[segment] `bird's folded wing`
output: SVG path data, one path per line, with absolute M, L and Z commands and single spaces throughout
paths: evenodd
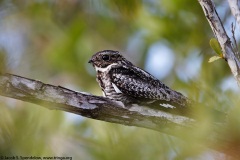
M 171 97 L 171 89 L 169 88 L 161 82 L 159 81 L 154 77 L 148 73 L 136 67 L 132 68 L 121 67 L 117 68 L 113 68 L 111 71 L 111 78 L 112 82 L 115 86 L 115 88 L 117 87 L 121 92 L 127 95 L 138 98 L 152 99 L 170 101 Z

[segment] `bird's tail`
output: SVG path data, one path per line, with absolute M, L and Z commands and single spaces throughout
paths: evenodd
M 172 90 L 170 94 L 171 95 L 170 104 L 174 105 L 176 107 L 187 107 L 191 106 L 191 105 L 193 101 L 188 98 L 181 93 L 176 91 L 174 91 Z

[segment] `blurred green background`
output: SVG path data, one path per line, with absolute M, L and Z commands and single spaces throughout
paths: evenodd
M 209 45 L 209 41 L 213 34 L 197 0 L 141 0 L 86 0 L 0 0 L 0 50 L 1 70 L 33 79 L 37 79 L 49 84 L 58 85 L 75 90 L 87 92 L 97 95 L 101 95 L 101 91 L 95 79 L 95 71 L 87 62 L 94 53 L 104 49 L 120 50 L 124 56 L 138 66 L 145 69 L 169 86 L 196 100 L 206 103 L 222 111 L 227 111 L 232 108 L 237 108 L 239 90 L 226 62 L 222 60 L 209 64 L 208 59 L 214 54 Z M 187 142 L 165 134 L 146 129 L 126 126 L 93 120 L 72 114 L 59 111 L 51 111 L 36 105 L 0 96 L 0 155 L 21 156 L 69 156 L 75 159 L 91 160 L 96 159 L 102 160 L 125 159 L 137 160 L 160 159 L 212 159 L 225 157 L 224 155 L 204 147 L 207 142 L 190 138 Z M 227 2 L 219 0 L 216 5 L 220 15 L 229 33 L 232 20 Z M 211 130 L 205 122 L 189 135 L 198 133 L 203 136 L 211 135 Z M 233 128 L 239 125 L 237 115 L 234 111 L 233 121 L 237 122 Z M 203 118 L 210 119 L 208 114 L 202 114 Z M 240 129 L 235 129 L 234 135 L 238 133 Z

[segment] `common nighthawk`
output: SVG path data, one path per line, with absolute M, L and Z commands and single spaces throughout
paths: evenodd
M 95 69 L 97 73 L 97 77 L 96 79 L 100 86 L 102 90 L 104 96 L 116 101 L 120 101 L 125 104 L 134 103 L 157 103 L 166 107 L 179 107 L 189 106 L 190 100 L 186 97 L 180 93 L 171 89 L 153 76 L 147 72 L 135 66 L 129 61 L 122 56 L 118 51 L 105 50 L 95 53 L 89 61 Z

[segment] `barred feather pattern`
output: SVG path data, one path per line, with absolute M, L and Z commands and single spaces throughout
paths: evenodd
M 171 89 L 153 76 L 147 72 L 135 66 L 130 62 L 123 57 L 117 52 L 112 51 L 110 52 L 106 51 L 98 52 L 93 56 L 101 56 L 107 54 L 111 56 L 111 54 L 119 54 L 118 58 L 111 61 L 111 57 L 107 62 L 105 62 L 98 57 L 93 57 L 96 59 L 100 59 L 97 63 L 93 64 L 97 72 L 97 80 L 105 96 L 111 99 L 116 101 L 120 101 L 124 103 L 154 103 L 158 102 L 160 104 L 166 104 L 170 105 L 174 107 L 182 107 L 190 105 L 191 101 L 186 97 L 180 93 Z

